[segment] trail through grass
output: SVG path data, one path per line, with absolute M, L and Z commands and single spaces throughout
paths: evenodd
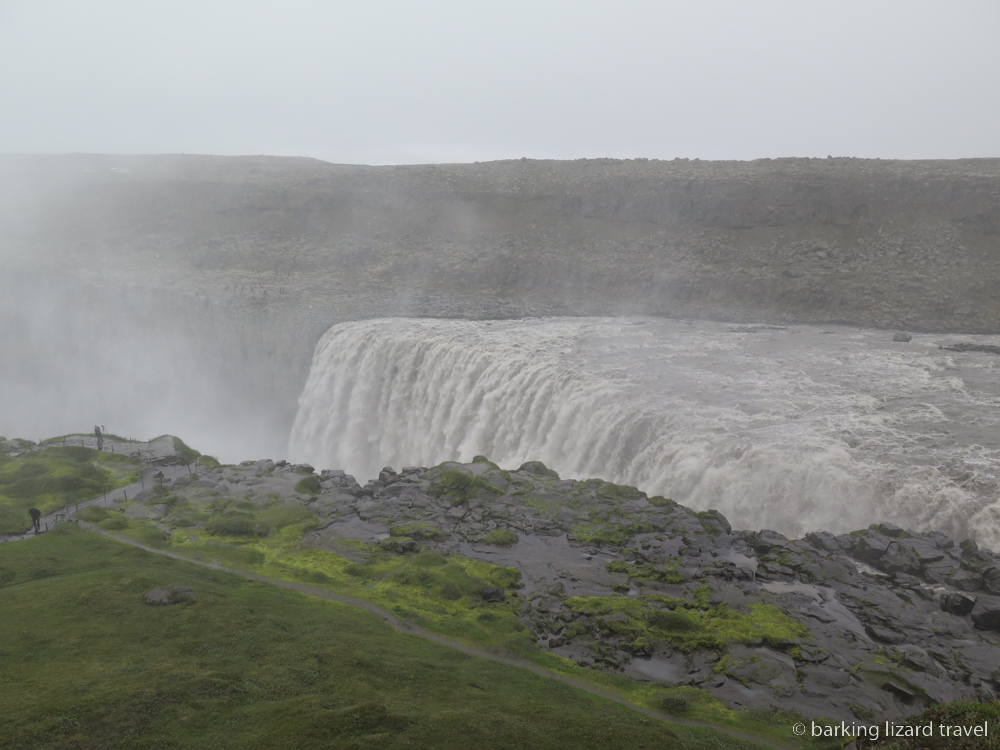
M 0 748 L 330 748 L 410 747 L 585 748 L 751 748 L 755 745 L 707 731 L 665 723 L 529 672 L 394 632 L 382 619 L 371 613 L 135 549 L 65 524 L 38 538 L 0 546 L 0 663 L 0 705 L 4 705 Z M 141 603 L 144 591 L 171 583 L 192 586 L 200 597 L 196 604 L 154 608 Z

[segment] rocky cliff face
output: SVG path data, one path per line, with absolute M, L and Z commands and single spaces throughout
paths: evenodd
M 581 160 L 568 162 L 522 160 L 481 164 L 374 167 L 334 165 L 307 159 L 252 157 L 6 156 L 0 162 L 0 248 L 6 267 L 8 321 L 39 321 L 28 309 L 44 308 L 58 338 L 68 335 L 64 322 L 72 317 L 78 330 L 114 330 L 119 339 L 187 341 L 173 360 L 256 397 L 275 424 L 288 426 L 314 343 L 328 326 L 341 320 L 391 315 L 430 315 L 478 318 L 555 314 L 651 314 L 766 322 L 832 322 L 920 330 L 1000 331 L 1000 160 L 902 162 L 846 159 L 787 159 L 738 162 Z
M 379 544 L 400 552 L 413 551 L 413 538 L 436 548 L 517 567 L 522 572 L 521 615 L 540 644 L 580 663 L 624 672 L 632 677 L 700 687 L 731 707 L 767 705 L 846 720 L 896 719 L 942 701 L 995 699 L 1000 670 L 996 633 L 1000 626 L 1000 570 L 992 553 L 967 540 L 960 544 L 937 532 L 925 535 L 884 524 L 839 536 L 817 531 L 793 541 L 773 531 L 734 531 L 718 511 L 695 512 L 664 498 L 598 480 L 563 480 L 539 462 L 528 462 L 516 472 L 504 472 L 482 458 L 471 464 L 444 464 L 433 469 L 385 470 L 364 488 L 340 472 L 326 472 L 315 507 L 330 523 L 312 537 L 319 546 L 336 546 L 338 538 L 392 531 L 393 536 Z

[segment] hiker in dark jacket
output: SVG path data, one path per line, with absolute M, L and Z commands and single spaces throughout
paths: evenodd
M 40 532 L 40 524 L 41 512 L 36 508 L 30 508 L 28 511 L 33 523 L 33 527 L 36 534 Z

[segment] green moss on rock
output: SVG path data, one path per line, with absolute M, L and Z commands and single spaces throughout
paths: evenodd
M 515 532 L 505 528 L 501 528 L 487 533 L 484 537 L 484 542 L 491 545 L 498 546 L 511 546 L 518 543 L 519 538 Z
M 314 495 L 319 495 L 322 490 L 320 479 L 315 476 L 312 475 L 304 477 L 298 481 L 295 487 L 296 491 L 305 494 Z
M 443 538 L 447 535 L 439 529 L 426 523 L 418 522 L 413 522 L 395 526 L 390 529 L 391 536 L 396 537 L 407 537 L 418 540 L 438 540 Z

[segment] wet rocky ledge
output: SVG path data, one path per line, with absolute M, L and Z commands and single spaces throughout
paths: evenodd
M 731 708 L 772 708 L 854 721 L 897 719 L 934 704 L 966 699 L 985 701 L 1000 697 L 1000 567 L 993 552 L 937 532 L 919 532 L 881 523 L 840 536 L 818 530 L 793 541 L 772 530 L 738 531 L 716 510 L 697 512 L 667 499 L 598 479 L 568 480 L 536 461 L 508 471 L 479 456 L 470 463 L 448 462 L 432 468 L 386 468 L 364 486 L 346 472 L 266 460 L 200 470 L 169 483 L 171 492 L 239 493 L 302 503 L 319 522 L 304 541 L 349 557 L 360 553 L 350 540 L 370 542 L 393 554 L 412 554 L 425 547 L 519 568 L 522 578 L 512 589 L 483 591 L 484 599 L 517 598 L 520 618 L 540 645 L 581 664 L 641 679 L 704 689 Z M 146 489 L 127 515 L 151 519 L 169 533 L 172 509 L 158 501 L 163 495 Z

